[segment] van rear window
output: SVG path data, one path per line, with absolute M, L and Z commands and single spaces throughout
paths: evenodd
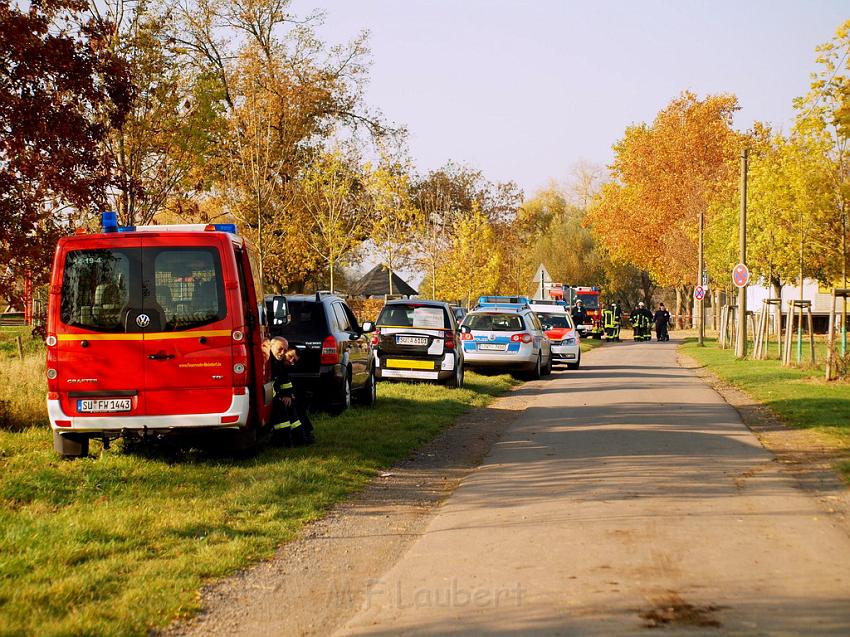
M 66 255 L 62 288 L 61 321 L 67 325 L 103 332 L 138 331 L 135 321 L 126 319 L 142 312 L 149 314 L 151 321 L 147 331 L 177 331 L 190 329 L 223 319 L 227 314 L 219 251 L 211 247 L 149 247 L 145 248 L 121 248 L 71 251 Z
M 212 248 L 180 248 L 145 248 L 145 273 L 152 271 L 155 283 L 155 299 L 164 316 L 164 331 L 185 330 L 223 319 L 227 315 L 218 249 Z
M 130 301 L 131 271 L 138 276 L 139 248 L 71 251 L 66 255 L 62 290 L 61 319 L 64 324 L 105 332 L 124 331 L 124 317 Z

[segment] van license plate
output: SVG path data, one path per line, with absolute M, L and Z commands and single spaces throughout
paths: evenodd
M 396 339 L 396 344 L 401 345 L 413 345 L 422 346 L 427 345 L 428 339 L 425 337 L 398 336 Z
M 131 411 L 131 398 L 124 398 L 122 399 L 111 399 L 77 400 L 77 410 L 81 413 L 96 413 L 119 412 Z

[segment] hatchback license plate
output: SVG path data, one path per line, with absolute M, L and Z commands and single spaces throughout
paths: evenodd
M 502 351 L 506 351 L 506 345 L 502 344 L 497 344 L 481 343 L 477 345 L 479 350 Z
M 77 400 L 77 410 L 81 413 L 97 413 L 120 412 L 131 411 L 131 398 L 124 398 L 122 399 L 111 399 Z
M 396 344 L 401 345 L 413 345 L 422 346 L 427 345 L 428 339 L 425 337 L 398 336 L 396 339 Z

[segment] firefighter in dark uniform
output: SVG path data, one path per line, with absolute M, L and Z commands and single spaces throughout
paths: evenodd
M 297 400 L 293 384 L 289 372 L 297 360 L 297 351 L 293 348 L 289 348 L 286 339 L 279 337 L 274 337 L 270 343 L 271 361 L 275 395 L 272 415 L 273 429 L 273 443 L 280 445 L 293 444 L 311 444 L 315 441 L 312 425 L 304 407 L 303 401 Z
M 571 313 L 575 327 L 583 338 L 585 334 L 581 331 L 581 326 L 587 323 L 587 312 L 581 299 L 577 299 L 574 306 L 571 311 Z
M 619 337 L 621 318 L 621 311 L 617 303 L 612 302 L 609 307 L 603 311 L 603 329 L 604 327 L 606 341 L 620 341 Z
M 655 313 L 653 319 L 655 326 L 657 341 L 669 341 L 669 335 L 668 328 L 670 320 L 670 314 L 666 309 L 663 303 L 661 303 Z
M 651 340 L 651 328 L 653 317 L 652 313 L 646 308 L 644 302 L 639 302 L 632 315 L 631 320 L 634 330 L 634 341 L 647 341 Z

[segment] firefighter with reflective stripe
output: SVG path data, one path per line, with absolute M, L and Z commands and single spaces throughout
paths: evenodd
M 618 305 L 612 302 L 609 307 L 603 311 L 603 325 L 606 341 L 620 341 L 619 337 L 621 318 L 621 311 Z
M 644 302 L 639 302 L 637 308 L 632 312 L 631 320 L 634 331 L 634 341 L 647 341 L 651 340 L 651 326 L 653 317 L 651 313 L 645 306 Z
M 273 443 L 281 445 L 290 444 L 311 444 L 314 440 L 312 424 L 304 409 L 301 409 L 296 397 L 289 371 L 297 361 L 297 351 L 293 348 L 289 348 L 286 339 L 282 337 L 276 337 L 271 339 L 269 347 L 271 356 L 272 372 L 275 396 L 272 415 L 273 429 Z

